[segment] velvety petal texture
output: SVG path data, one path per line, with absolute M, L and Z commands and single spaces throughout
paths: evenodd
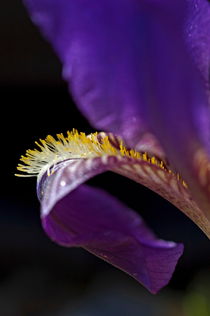
M 139 87 L 144 105 L 144 115 L 145 119 L 150 126 L 151 131 L 155 134 L 162 146 L 170 163 L 178 170 L 187 183 L 192 191 L 193 198 L 197 201 L 205 215 L 208 222 L 210 221 L 210 217 L 209 164 L 209 147 L 210 132 L 208 93 L 204 79 L 199 70 L 195 65 L 183 40 L 183 34 L 181 24 L 174 28 L 176 22 L 172 17 L 170 22 L 167 18 L 160 20 L 156 14 L 151 14 L 144 29 L 146 36 L 138 38 L 144 50 L 140 50 L 139 59 L 143 72 L 148 74 L 139 78 Z M 204 163 L 208 162 L 205 168 L 200 169 L 201 165 L 204 167 Z M 208 7 L 210 4 L 205 2 Z
M 208 90 L 209 88 L 209 77 L 210 55 L 210 35 L 209 37 L 210 31 L 210 4 L 208 0 L 187 0 L 188 8 L 185 25 L 185 36 L 189 51 L 194 60 L 196 65 L 201 72 L 204 79 L 206 82 Z
M 132 138 L 144 129 L 144 125 L 140 117 L 138 104 L 140 99 L 137 83 L 139 74 L 138 59 L 138 50 L 140 49 L 137 40 L 142 23 L 139 19 L 138 1 L 134 0 L 103 0 L 99 1 L 91 0 L 75 0 L 71 1 L 61 0 L 30 0 L 25 2 L 31 13 L 32 18 L 35 23 L 40 26 L 47 38 L 51 41 L 63 64 L 63 73 L 64 77 L 69 83 L 70 90 L 77 104 L 83 113 L 96 128 L 122 134 L 127 138 Z
M 149 0 L 103 0 L 99 2 L 94 0 L 24 0 L 27 6 L 34 22 L 39 26 L 47 38 L 53 45 L 63 64 L 63 75 L 69 83 L 69 88 L 79 107 L 84 114 L 96 128 L 119 134 L 132 145 L 137 142 L 141 133 L 147 128 L 147 123 L 140 118 L 142 102 L 138 83 L 139 77 L 143 75 L 139 59 L 139 53 L 142 49 L 139 38 L 144 36 L 144 27 L 149 14 L 164 11 L 166 15 L 173 15 L 174 9 L 178 12 L 182 12 L 183 2 L 179 0 L 170 4 L 165 0 L 159 1 Z M 162 13 L 158 18 L 162 19 Z
M 47 38 L 53 45 L 63 64 L 63 73 L 65 78 L 69 83 L 70 90 L 81 110 L 94 126 L 100 129 L 119 133 L 125 139 L 134 144 L 139 136 L 147 127 L 147 123 L 141 119 L 140 108 L 145 105 L 141 97 L 138 84 L 140 76 L 144 78 L 149 70 L 144 71 L 140 61 L 141 52 L 144 48 L 145 43 L 138 40 L 148 36 L 145 27 L 155 14 L 158 23 L 165 19 L 167 24 L 171 18 L 176 18 L 174 25 L 170 24 L 168 28 L 176 29 L 176 23 L 182 25 L 182 35 L 185 39 L 190 52 L 203 76 L 207 79 L 209 71 L 209 52 L 210 42 L 208 34 L 210 29 L 209 14 L 209 3 L 205 0 L 177 0 L 169 3 L 165 0 L 156 1 L 152 0 L 103 0 L 99 2 L 92 0 L 24 0 L 30 12 L 33 20 L 41 29 Z M 168 42 L 162 46 L 162 52 L 167 52 Z M 150 41 L 156 36 L 158 41 L 159 33 L 155 31 Z M 159 63 L 157 56 L 153 59 Z
M 177 262 L 183 251 L 183 245 L 157 239 L 151 231 L 147 228 L 142 220 L 136 213 L 125 206 L 118 200 L 101 190 L 80 184 L 89 178 L 97 174 L 110 169 L 114 167 L 123 168 L 121 160 L 116 157 L 107 157 L 107 159 L 98 158 L 87 160 L 82 159 L 73 161 L 70 160 L 60 164 L 59 169 L 54 173 L 39 180 L 38 185 L 42 208 L 42 220 L 44 229 L 51 239 L 64 246 L 73 247 L 82 247 L 92 253 L 126 272 L 143 284 L 147 289 L 154 293 L 164 286 L 168 283 L 175 268 Z M 127 165 L 126 159 L 123 164 Z

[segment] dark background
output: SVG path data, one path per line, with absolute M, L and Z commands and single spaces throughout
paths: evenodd
M 65 83 L 61 77 L 61 66 L 50 45 L 44 41 L 35 26 L 31 23 L 23 6 L 18 0 L 0 2 L 0 86 L 1 108 L 1 167 L 0 224 L 0 316 L 60 316 L 143 315 L 168 315 L 203 316 L 210 315 L 208 299 L 210 292 L 208 284 L 210 279 L 210 244 L 202 232 L 176 208 L 149 190 L 126 179 L 107 173 L 91 181 L 92 184 L 101 186 L 117 196 L 140 214 L 161 238 L 185 243 L 185 252 L 178 265 L 171 283 L 156 296 L 151 295 L 130 277 L 80 249 L 71 249 L 63 248 L 51 242 L 42 230 L 39 215 L 39 204 L 36 197 L 36 178 L 18 178 L 14 176 L 19 157 L 26 149 L 34 147 L 34 141 L 47 135 L 62 132 L 76 128 L 87 133 L 94 131 L 78 111 L 70 97 Z

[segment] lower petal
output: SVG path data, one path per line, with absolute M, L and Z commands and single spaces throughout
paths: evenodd
M 69 194 L 65 196 L 56 203 L 48 215 L 42 218 L 44 228 L 51 239 L 60 244 L 66 246 L 77 246 L 82 247 L 106 261 L 126 272 L 137 280 L 153 293 L 155 293 L 168 283 L 171 277 L 179 258 L 183 252 L 183 245 L 156 239 L 152 232 L 147 228 L 142 220 L 136 213 L 125 206 L 118 200 L 101 190 L 90 187 L 85 185 L 81 185 Z

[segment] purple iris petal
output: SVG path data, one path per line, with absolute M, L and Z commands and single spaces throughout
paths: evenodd
M 120 134 L 132 145 L 137 142 L 140 137 L 141 132 L 151 124 L 151 120 L 142 116 L 142 109 L 153 106 L 149 114 L 155 116 L 154 129 L 160 126 L 165 126 L 159 118 L 161 115 L 170 124 L 175 115 L 179 121 L 188 122 L 190 126 L 180 131 L 180 134 L 190 133 L 194 129 L 192 115 L 198 118 L 203 134 L 209 134 L 207 118 L 206 102 L 198 87 L 202 85 L 188 59 L 192 58 L 205 79 L 209 75 L 209 52 L 210 42 L 208 34 L 210 27 L 210 4 L 205 0 L 184 0 L 174 2 L 147 0 L 101 0 L 100 3 L 92 0 L 77 0 L 71 1 L 59 0 L 25 0 L 34 21 L 42 29 L 46 36 L 52 43 L 63 63 L 64 75 L 69 82 L 71 91 L 82 111 L 97 128 L 104 129 Z M 165 115 L 165 106 L 172 117 Z M 154 112 L 154 103 L 157 103 L 157 108 Z M 181 109 L 180 114 L 177 108 L 178 104 Z M 145 100 L 145 91 L 148 95 Z
M 43 207 L 42 212 L 42 216 L 43 226 L 49 237 L 59 244 L 70 247 L 75 246 L 82 247 L 101 258 L 126 272 L 143 284 L 147 289 L 154 293 L 164 286 L 168 283 L 175 268 L 177 261 L 183 252 L 183 245 L 156 239 L 154 235 L 145 225 L 139 216 L 133 211 L 129 209 L 116 199 L 103 191 L 82 184 L 71 192 L 72 173 L 69 174 L 69 180 L 65 174 L 65 181 L 71 181 L 66 184 L 68 189 L 64 186 L 58 184 L 62 178 L 62 173 L 67 173 L 66 169 L 59 171 L 59 175 L 51 175 L 46 181 L 46 193 L 44 193 L 42 203 Z M 50 209 L 47 208 L 50 203 Z
M 147 76 L 148 69 L 144 73 L 141 63 L 141 52 L 144 48 L 144 44 L 139 40 L 146 36 L 145 29 L 145 24 L 151 16 L 156 15 L 159 20 L 169 19 L 177 16 L 177 25 L 182 11 L 183 23 L 183 34 L 186 34 L 186 42 L 195 61 L 206 78 L 209 67 L 209 49 L 210 43 L 208 32 L 210 28 L 209 17 L 209 5 L 206 0 L 198 0 L 174 1 L 169 3 L 165 0 L 160 1 L 117 0 L 101 0 L 100 2 L 92 0 L 25 0 L 34 22 L 40 26 L 47 38 L 51 41 L 63 64 L 63 76 L 68 80 L 71 92 L 80 108 L 93 125 L 100 129 L 119 133 L 132 145 L 137 142 L 140 135 L 147 126 L 147 122 L 142 121 L 140 107 L 145 105 L 139 89 L 139 78 Z M 167 52 L 167 44 L 162 46 L 162 52 Z M 154 62 L 159 63 L 158 57 L 154 55 Z M 160 35 L 156 31 L 157 41 Z
M 40 26 L 47 38 L 51 41 L 63 64 L 63 74 L 65 78 L 69 83 L 70 90 L 82 112 L 96 128 L 122 134 L 127 138 L 132 138 L 144 129 L 143 123 L 139 114 L 139 103 L 140 97 L 137 83 L 140 70 L 138 66 L 138 54 L 139 46 L 136 40 L 139 35 L 139 29 L 142 28 L 139 16 L 137 1 L 119 0 L 102 0 L 98 1 L 92 0 L 75 0 L 71 1 L 61 0 L 30 0 L 25 1 L 32 15 L 33 21 Z
M 138 39 L 144 34 L 145 19 L 150 12 L 145 12 L 144 5 L 148 6 L 152 12 L 156 12 L 156 6 L 160 6 L 160 9 L 165 9 L 166 13 L 173 14 L 174 7 L 181 9 L 178 0 L 176 4 L 170 5 L 165 1 L 154 1 L 120 0 L 76 0 L 71 1 L 61 0 L 25 0 L 33 20 L 43 31 L 47 38 L 51 41 L 63 64 L 63 75 L 69 83 L 70 90 L 74 97 L 79 107 L 84 114 L 96 128 L 119 134 L 132 145 L 138 141 L 140 135 L 148 125 L 141 119 L 141 96 L 138 83 L 139 77 L 143 75 L 139 60 L 139 54 L 142 49 Z
M 185 28 L 186 40 L 191 54 L 197 66 L 201 72 L 206 82 L 209 82 L 209 76 L 210 54 L 210 35 L 209 37 L 210 29 L 210 5 L 208 0 L 188 0 L 188 15 L 186 21 Z
M 197 163 L 197 155 L 202 151 L 209 150 L 210 131 L 208 93 L 205 82 L 198 68 L 196 68 L 183 40 L 182 24 L 173 29 L 176 22 L 173 16 L 169 22 L 167 18 L 160 20 L 156 14 L 151 14 L 145 25 L 145 36 L 140 37 L 139 41 L 144 49 L 140 51 L 139 58 L 139 62 L 143 71 L 148 76 L 143 76 L 139 78 L 139 85 L 144 106 L 144 116 L 152 131 L 159 140 L 170 162 L 181 174 L 188 184 L 193 193 L 193 197 L 199 204 L 205 213 L 208 222 L 210 220 L 209 205 L 210 207 L 209 188 L 208 186 L 209 180 L 208 168 L 201 170 Z

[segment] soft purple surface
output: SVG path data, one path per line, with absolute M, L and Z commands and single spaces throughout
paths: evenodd
M 144 43 L 138 40 L 146 36 L 145 27 L 149 20 L 151 15 L 156 15 L 158 22 L 166 18 L 170 20 L 171 16 L 177 16 L 177 21 L 186 14 L 186 24 L 195 13 L 194 0 L 178 0 L 169 2 L 165 0 L 102 0 L 98 1 L 92 0 L 25 0 L 33 20 L 41 29 L 47 38 L 53 45 L 63 64 L 63 76 L 68 80 L 70 89 L 79 107 L 85 115 L 96 128 L 118 133 L 132 145 L 137 142 L 140 135 L 147 127 L 147 123 L 141 118 L 141 108 L 144 104 L 139 87 L 139 78 L 148 75 L 142 70 L 142 66 L 139 60 Z M 187 2 L 192 9 L 187 10 Z M 167 51 L 166 44 L 161 49 Z M 196 38 L 198 38 L 197 32 L 193 32 Z M 200 52 L 195 56 L 204 54 Z M 193 29 L 189 24 L 188 29 Z M 155 61 L 159 63 L 155 55 Z
M 138 215 L 113 197 L 101 190 L 84 185 L 83 183 L 92 177 L 108 170 L 115 170 L 116 167 L 121 168 L 126 165 L 126 159 L 119 159 L 116 157 L 111 156 L 104 159 L 100 157 L 92 159 L 77 159 L 67 160 L 58 165 L 59 169 L 49 176 L 44 176 L 38 180 L 37 187 L 41 203 L 41 217 L 44 229 L 51 239 L 57 243 L 64 246 L 71 247 L 75 246 L 82 247 L 128 273 L 140 282 L 153 293 L 155 293 L 169 282 L 177 262 L 183 251 L 183 245 L 156 239 L 154 235 L 145 225 Z
M 168 283 L 175 268 L 177 261 L 182 254 L 183 248 L 182 244 L 177 244 L 156 239 L 150 230 L 145 225 L 139 216 L 116 199 L 101 190 L 82 185 L 57 202 L 49 214 L 43 218 L 43 226 L 48 235 L 56 242 L 65 246 L 77 246 L 82 247 L 131 275 L 153 293 L 155 293 Z
M 210 221 L 210 215 L 209 211 L 210 203 L 210 195 L 207 187 L 202 186 L 195 160 L 195 153 L 202 149 L 209 151 L 209 147 L 210 132 L 208 92 L 204 74 L 200 72 L 199 67 L 195 68 L 195 63 L 199 64 L 197 59 L 190 58 L 189 49 L 186 49 L 186 45 L 183 41 L 181 24 L 177 24 L 176 17 L 172 16 L 170 21 L 166 18 L 159 21 L 157 14 L 152 14 L 145 25 L 145 33 L 148 35 L 138 39 L 144 49 L 140 51 L 139 60 L 144 73 L 148 75 L 140 77 L 139 83 L 139 87 L 144 105 L 144 116 L 152 131 L 156 136 L 160 142 L 171 164 L 177 169 L 188 184 L 192 192 L 192 196 L 199 204 Z M 205 41 L 206 35 L 206 28 L 202 34 L 200 34 L 200 51 L 208 46 Z M 197 34 L 196 41 L 198 38 L 199 30 L 197 21 L 191 34 Z M 208 11 L 210 4 L 204 1 L 201 1 L 196 4 L 205 4 L 209 20 L 210 14 Z M 206 56 L 209 51 L 204 49 L 202 53 Z M 200 23 L 205 23 L 201 16 Z M 204 65 L 201 58 L 200 65 Z M 208 20 L 206 15 L 204 20 Z M 204 43 L 202 43 L 201 38 L 203 39 Z M 198 42 L 195 42 L 198 47 Z
M 151 94 L 150 104 L 153 97 L 154 86 L 160 95 L 160 104 L 162 95 L 166 94 L 167 102 L 163 102 L 163 108 L 168 107 L 172 115 L 177 114 L 172 110 L 179 106 L 198 109 L 193 116 L 198 116 L 203 125 L 207 124 L 204 119 L 209 113 L 205 112 L 206 101 L 199 90 L 200 78 L 195 72 L 189 59 L 196 65 L 207 85 L 209 80 L 210 46 L 210 3 L 206 0 L 178 0 L 174 1 L 160 0 L 101 0 L 100 2 L 93 0 L 24 0 L 34 22 L 39 26 L 58 54 L 63 64 L 64 77 L 69 81 L 70 90 L 82 111 L 97 128 L 119 133 L 131 142 L 137 141 L 144 127 L 148 127 L 147 119 L 142 120 L 141 109 L 147 107 L 148 103 L 144 96 L 145 88 Z M 183 122 L 187 114 L 191 125 L 191 114 L 182 110 Z M 142 91 L 141 81 L 149 81 L 148 88 L 145 83 Z M 158 104 L 159 113 L 164 117 L 164 112 Z M 170 105 L 168 98 L 172 100 L 175 105 Z M 200 106 L 205 107 L 200 114 Z M 166 117 L 170 126 L 170 117 Z M 204 134 L 208 128 L 204 127 Z M 153 74 L 157 71 L 158 77 Z
M 210 4 L 208 0 L 187 0 L 189 11 L 187 18 L 185 22 L 185 34 L 190 53 L 191 53 L 196 64 L 205 80 L 209 85 L 209 75 L 210 53 L 210 35 L 209 37 L 210 31 Z

